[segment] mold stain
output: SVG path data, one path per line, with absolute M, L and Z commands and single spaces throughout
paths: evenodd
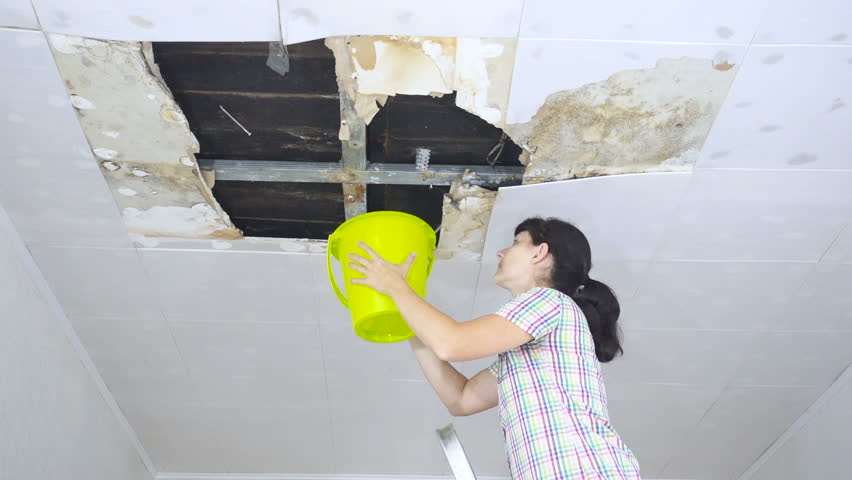
M 815 162 L 819 158 L 815 155 L 806 153 L 800 153 L 791 158 L 786 162 L 790 165 L 796 166 Z
M 529 122 L 509 125 L 506 131 L 524 150 L 521 159 L 526 166 L 524 184 L 588 176 L 655 171 L 678 171 L 691 169 L 730 87 L 737 69 L 733 67 L 721 70 L 715 67 L 712 59 L 683 57 L 676 59 L 660 59 L 654 68 L 622 71 L 603 81 L 551 94 Z
M 136 26 L 145 29 L 151 29 L 154 27 L 154 23 L 140 16 L 134 15 L 128 17 L 129 21 Z

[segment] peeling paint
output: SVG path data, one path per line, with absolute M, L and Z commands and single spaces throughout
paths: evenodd
M 80 110 L 86 110 L 95 109 L 95 105 L 89 100 L 81 96 L 77 95 L 71 95 L 70 100 L 71 104 L 76 108 Z
M 685 58 L 660 59 L 654 68 L 619 72 L 603 81 L 551 94 L 529 122 L 509 125 L 505 130 L 524 150 L 520 161 L 527 166 L 523 183 L 534 183 L 588 176 L 643 172 L 688 170 L 692 168 L 736 74 L 736 67 L 718 69 L 720 59 Z
M 436 258 L 447 259 L 481 260 L 487 228 L 497 195 L 497 191 L 492 191 L 476 186 L 467 185 L 458 180 L 451 186 L 449 194 L 444 196 L 443 215 L 439 244 L 436 250 Z M 469 175 L 466 171 L 465 176 Z
M 102 172 L 110 185 L 129 231 L 148 237 L 163 236 L 206 238 L 240 238 L 241 234 L 218 204 L 196 165 L 194 154 L 199 151 L 198 143 L 188 126 L 186 118 L 162 80 L 152 58 L 150 44 L 135 42 L 105 41 L 59 34 L 47 34 L 61 74 L 67 86 L 84 132 L 96 157 L 101 160 Z
M 376 103 L 383 105 L 387 97 L 398 94 L 442 96 L 457 91 L 456 105 L 499 127 L 504 126 L 515 53 L 515 39 L 497 39 L 389 36 L 346 37 L 347 48 L 332 48 L 332 44 L 341 41 L 340 37 L 326 39 L 326 44 L 334 51 L 337 64 L 351 65 L 351 68 L 337 69 L 338 79 L 344 78 L 355 95 L 356 109 L 367 124 L 379 109 Z
M 189 207 L 163 206 L 155 206 L 145 210 L 132 207 L 127 207 L 122 210 L 123 217 L 129 231 L 147 236 L 166 236 L 192 238 L 200 237 L 217 238 L 240 238 L 233 235 L 232 230 L 225 228 L 223 221 L 214 209 L 208 205 L 202 203 Z
M 335 59 L 335 71 L 340 91 L 348 96 L 352 103 L 359 118 L 368 124 L 387 100 L 387 95 L 375 95 L 362 93 L 358 91 L 356 83 L 357 73 L 355 69 L 353 58 L 350 53 L 350 41 L 348 37 L 330 37 L 325 39 L 325 45 L 333 52 Z M 345 119 L 341 119 L 339 138 L 342 142 L 350 140 L 350 130 Z

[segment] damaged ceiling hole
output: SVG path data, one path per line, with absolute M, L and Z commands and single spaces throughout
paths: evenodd
M 153 57 L 164 80 L 198 142 L 199 152 L 195 155 L 201 168 L 215 168 L 215 182 L 208 181 L 215 197 L 234 225 L 247 236 L 324 239 L 345 219 L 346 204 L 365 196 L 366 211 L 395 210 L 416 214 L 436 229 L 448 221 L 464 223 L 462 230 L 478 222 L 483 236 L 497 185 L 481 182 L 482 186 L 438 184 L 428 166 L 450 166 L 462 171 L 480 172 L 502 167 L 522 168 L 518 160 L 522 150 L 500 128 L 457 106 L 457 92 L 444 93 L 439 96 L 397 94 L 373 104 L 377 110 L 365 130 L 363 146 L 354 138 L 341 141 L 341 96 L 335 56 L 324 40 L 288 45 L 290 68 L 283 78 L 265 65 L 270 51 L 268 43 L 153 43 Z M 338 165 L 347 148 L 365 148 L 368 165 L 386 165 L 390 168 L 409 169 L 418 176 L 413 182 L 410 175 L 395 185 L 392 173 L 372 179 L 370 170 L 353 181 Z M 253 178 L 230 179 L 211 164 L 225 160 L 258 167 L 276 166 L 276 180 Z M 470 240 L 453 228 L 443 228 L 438 232 L 455 238 L 460 245 Z M 357 187 L 344 195 L 341 187 L 345 179 Z M 462 207 L 468 203 L 484 206 L 464 213 Z M 179 161 L 185 166 L 194 166 L 189 156 Z M 520 173 L 515 180 L 498 185 L 521 184 Z M 300 169 L 311 165 L 314 171 L 307 175 Z M 351 120 L 346 131 L 356 132 Z M 366 37 L 357 37 L 362 46 Z

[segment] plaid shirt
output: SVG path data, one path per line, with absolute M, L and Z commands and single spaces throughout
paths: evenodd
M 488 369 L 498 378 L 499 412 L 512 479 L 631 480 L 640 479 L 638 462 L 609 423 L 604 385 L 592 338 L 584 314 L 570 297 L 554 289 L 536 287 L 516 297 L 496 313 L 530 334 L 534 339 L 528 343 L 501 354 Z

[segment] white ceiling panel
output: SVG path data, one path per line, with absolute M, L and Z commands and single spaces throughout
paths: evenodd
M 746 52 L 745 45 L 722 44 L 656 43 L 630 42 L 603 42 L 556 39 L 533 39 L 521 38 L 518 42 L 507 116 L 507 124 L 528 122 L 550 94 L 560 91 L 578 88 L 585 85 L 604 81 L 614 74 L 622 71 L 654 68 L 660 59 L 677 59 L 683 57 L 693 57 L 711 61 L 717 58 L 723 58 L 731 64 L 739 65 Z M 578 21 L 582 21 L 582 16 L 578 16 Z
M 547 0 L 526 0 L 520 37 L 569 38 L 607 40 L 674 41 L 714 43 L 749 43 L 753 37 L 768 0 L 756 0 L 744 3 L 728 0 L 713 2 L 685 2 L 674 0 L 654 0 L 646 2 L 634 2 L 627 0 L 617 0 L 579 5 L 568 2 L 555 2 Z
M 252 378 L 265 379 L 291 387 L 289 399 L 282 399 L 282 405 L 291 406 L 290 400 L 310 405 L 310 401 L 304 402 L 305 398 L 314 399 L 318 396 L 322 396 L 322 392 L 312 392 L 307 387 L 321 387 L 323 383 L 323 364 L 322 351 L 317 326 L 308 324 L 243 323 L 236 325 L 216 324 L 181 323 L 170 325 L 178 348 L 191 376 L 205 379 Z
M 73 247 L 58 247 L 42 245 L 31 245 L 30 251 L 69 318 L 109 316 L 119 318 L 127 322 L 144 322 L 148 317 L 161 315 L 155 290 L 134 249 L 116 249 Z
M 510 0 L 454 2 L 449 0 L 438 0 L 428 3 L 407 0 L 390 3 L 374 0 L 359 2 L 342 2 L 331 0 L 292 0 L 281 3 L 287 7 L 281 12 L 286 21 L 288 43 L 296 43 L 330 36 L 349 35 L 401 35 L 467 37 L 517 37 L 524 0 Z
M 623 340 L 624 356 L 602 365 L 605 381 L 612 383 L 661 383 L 699 385 L 711 388 L 723 386 L 732 378 L 746 353 L 756 341 L 757 334 L 743 331 L 651 330 L 623 329 Z
M 163 311 L 168 321 L 189 321 L 238 323 L 243 322 L 278 322 L 316 324 L 317 293 L 331 288 L 326 285 L 324 258 L 320 255 L 303 255 L 280 252 L 244 252 L 233 249 L 198 251 L 155 249 L 139 249 L 145 266 L 153 277 L 158 279 L 156 286 Z
M 98 317 L 90 316 L 76 317 L 71 320 L 76 331 L 103 378 L 136 377 L 165 377 L 185 373 L 183 361 L 170 331 L 159 314 L 144 318 Z
M 721 392 L 721 388 L 709 388 L 700 386 L 652 384 L 622 384 L 611 382 L 606 385 L 610 419 L 613 426 L 638 459 L 642 476 L 646 478 L 659 478 L 662 471 L 673 452 L 690 431 L 695 428 Z
M 472 318 L 495 313 L 498 309 L 512 298 L 511 293 L 495 284 L 493 276 L 497 268 L 496 256 L 493 260 L 489 259 L 482 263 L 475 293 L 473 309 L 471 316 Z M 492 216 L 492 226 L 496 218 Z M 511 232 L 509 238 L 511 241 Z
M 425 379 L 421 370 L 407 341 L 384 344 L 375 343 L 364 340 L 357 336 L 349 322 L 337 324 L 324 323 L 320 325 L 321 338 L 326 372 L 333 377 L 344 377 L 361 378 L 367 382 L 371 376 L 389 380 L 412 381 L 421 381 Z
M 852 135 L 848 134 L 852 119 L 852 46 L 840 47 L 780 46 L 752 46 L 706 143 L 696 166 L 704 168 L 852 169 Z
M 776 330 L 839 330 L 852 331 L 852 295 L 850 295 L 850 285 L 852 285 L 852 265 L 842 265 L 818 264 L 802 286 L 794 293 L 784 312 L 772 321 L 770 328 Z
M 269 41 L 280 40 L 280 29 L 278 25 L 276 0 L 257 0 L 249 2 L 208 1 L 194 0 L 175 2 L 160 0 L 131 3 L 123 2 L 117 4 L 108 0 L 89 0 L 72 4 L 58 0 L 34 0 L 33 4 L 44 31 L 113 40 L 176 41 Z
M 435 431 L 450 422 L 451 417 L 428 383 L 424 381 L 394 381 L 375 375 L 365 381 L 363 377 L 330 375 L 328 377 L 330 412 L 334 435 L 334 461 L 337 473 L 351 474 L 410 475 L 444 475 L 450 472 Z
M 5 107 L 0 123 L 0 144 L 5 145 L 0 154 L 0 163 L 7 174 L 0 176 L 0 199 L 14 220 L 17 228 L 26 242 L 118 247 L 130 245 L 123 223 L 107 186 L 80 127 L 44 36 L 41 32 L 0 29 L 0 47 L 4 60 L 0 68 L 0 102 Z
M 9 27 L 35 29 L 39 28 L 38 22 L 30 0 L 4 0 L 3 4 L 0 4 L 0 27 Z
M 679 444 L 669 462 L 662 472 L 661 478 L 693 478 L 699 480 L 734 479 L 753 463 L 787 427 L 795 421 L 819 395 L 824 389 L 805 387 L 733 387 L 726 390 L 698 425 Z
M 639 286 L 644 284 L 649 266 L 649 262 L 630 262 L 608 261 L 598 261 L 593 258 L 593 266 L 589 273 L 590 277 L 606 284 L 613 290 L 620 302 L 624 302 L 634 297 Z
M 663 259 L 696 260 L 774 261 L 798 261 L 815 262 L 823 255 L 842 229 L 852 218 L 852 172 L 698 170 L 692 174 L 692 182 L 675 215 L 670 222 L 656 257 Z
M 465 321 L 471 319 L 471 313 L 474 299 L 473 294 L 478 279 L 481 263 L 477 261 L 447 260 L 436 260 L 428 281 L 426 295 L 427 300 L 440 310 L 458 321 Z
M 497 251 L 511 244 L 517 224 L 530 216 L 557 217 L 571 222 L 583 231 L 592 245 L 592 261 L 642 261 L 650 258 L 663 232 L 666 220 L 672 215 L 689 182 L 690 175 L 682 173 L 661 173 L 656 174 L 622 175 L 606 176 L 500 189 L 489 226 L 483 256 L 487 261 L 495 258 Z
M 652 264 L 639 286 L 635 297 L 628 301 L 630 315 L 625 318 L 633 328 L 674 328 L 759 330 L 764 328 L 784 313 L 785 306 L 800 287 L 813 268 L 813 264 L 805 263 L 736 262 L 672 262 L 660 261 Z
M 849 20 L 852 16 L 852 3 L 844 0 L 817 0 L 806 2 L 795 0 L 773 0 L 765 15 L 754 41 L 758 43 L 787 44 L 795 43 L 816 44 L 852 44 L 852 24 Z
M 157 406 L 135 403 L 122 406 L 160 472 L 229 472 L 252 473 L 275 472 L 306 473 L 333 473 L 333 453 L 328 414 L 324 403 L 308 408 L 259 408 L 255 406 L 234 408 Z
M 825 389 L 852 363 L 852 331 L 842 332 L 799 332 L 766 332 L 749 352 L 733 380 L 733 384 L 800 386 L 813 386 Z
M 813 414 L 801 428 L 797 430 L 771 455 L 749 479 L 758 480 L 796 480 L 804 478 L 852 478 L 852 462 L 848 462 L 849 446 L 846 435 L 852 430 L 852 415 L 847 414 L 852 406 L 852 383 L 842 379 L 838 382 L 845 382 L 829 397 L 822 396 L 816 403 L 822 403 L 818 410 L 807 412 Z
M 474 473 L 480 478 L 484 476 L 509 478 L 510 476 L 497 407 L 468 417 L 455 417 L 452 422 L 455 430 L 464 449 Z

